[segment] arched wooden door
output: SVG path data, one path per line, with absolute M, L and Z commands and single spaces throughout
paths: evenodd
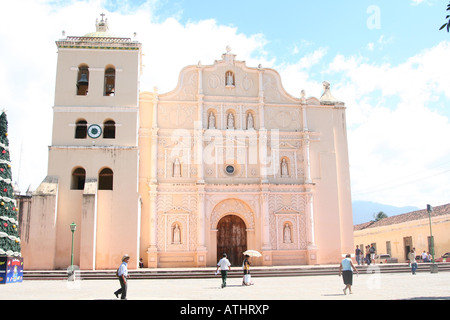
M 233 266 L 241 266 L 243 259 L 243 252 L 247 250 L 247 239 L 246 226 L 244 221 L 239 217 L 235 215 L 229 215 L 224 217 L 219 221 L 217 229 L 218 229 L 217 238 L 217 260 L 221 260 L 223 253 L 227 253 L 228 258 Z

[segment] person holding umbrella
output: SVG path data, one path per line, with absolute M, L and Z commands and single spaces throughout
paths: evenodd
M 258 251 L 254 250 L 248 250 L 243 253 L 245 258 L 243 262 L 243 270 L 244 274 L 243 281 L 242 285 L 252 285 L 255 283 L 251 282 L 250 267 L 251 264 L 249 260 L 250 257 L 258 257 L 263 256 Z
M 243 273 L 244 271 L 243 281 L 242 285 L 246 285 L 248 286 L 254 284 L 251 282 L 250 267 L 251 264 L 249 260 L 250 256 L 246 254 L 243 263 Z

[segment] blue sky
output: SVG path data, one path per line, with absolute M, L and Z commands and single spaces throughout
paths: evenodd
M 180 70 L 201 60 L 202 64 L 212 64 L 230 45 L 237 58 L 254 67 L 260 64 L 278 70 L 287 91 L 297 97 L 304 88 L 309 96 L 321 97 L 323 80 L 331 82 L 333 95 L 346 103 L 352 189 L 352 198 L 400 206 L 410 205 L 423 207 L 428 203 L 436 205 L 450 203 L 450 144 L 444 142 L 450 134 L 450 34 L 438 29 L 445 21 L 447 1 L 438 0 L 372 0 L 310 1 L 288 0 L 272 1 L 234 0 L 224 1 L 184 0 L 66 0 L 62 1 L 38 0 L 0 1 L 0 89 L 0 106 L 8 111 L 14 176 L 23 192 L 30 185 L 35 189 L 47 174 L 47 147 L 51 142 L 52 111 L 57 57 L 55 42 L 64 30 L 67 35 L 83 35 L 94 30 L 95 20 L 103 11 L 108 17 L 112 34 L 131 37 L 135 31 L 143 45 L 145 69 L 141 89 L 151 91 L 156 85 L 160 92 L 168 92 L 176 86 Z
M 416 4 L 411 0 L 384 1 L 350 0 L 303 1 L 295 0 L 269 1 L 265 0 L 225 1 L 184 0 L 180 1 L 162 1 L 155 12 L 165 17 L 178 15 L 181 23 L 215 18 L 218 24 L 234 26 L 241 32 L 247 34 L 263 33 L 268 41 L 266 48 L 275 57 L 289 61 L 296 58 L 292 53 L 294 47 L 303 47 L 303 51 L 298 52 L 297 56 L 307 52 L 313 48 L 326 47 L 330 48 L 330 55 L 340 54 L 361 54 L 377 61 L 381 59 L 397 63 L 410 56 L 412 52 L 418 52 L 425 48 L 435 45 L 444 39 L 444 32 L 436 32 L 444 20 L 445 15 L 443 1 L 431 0 Z M 367 54 L 367 42 L 376 43 L 383 34 L 385 40 L 390 39 L 389 50 Z M 379 25 L 374 24 L 370 29 L 367 22 L 376 12 L 370 7 L 379 8 Z

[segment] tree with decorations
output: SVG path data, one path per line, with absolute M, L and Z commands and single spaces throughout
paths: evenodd
M 8 133 L 8 124 L 5 112 L 0 115 L 0 256 L 17 257 L 21 256 L 21 252 L 18 222 L 18 211 L 17 203 L 14 197 L 11 168 Z

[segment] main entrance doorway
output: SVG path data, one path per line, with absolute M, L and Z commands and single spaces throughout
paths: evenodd
M 243 259 L 243 252 L 247 250 L 247 235 L 245 222 L 239 217 L 235 215 L 229 215 L 224 217 L 219 221 L 217 229 L 218 229 L 217 238 L 217 259 L 219 260 L 223 257 L 223 253 L 227 253 L 230 262 L 232 266 L 241 266 Z

